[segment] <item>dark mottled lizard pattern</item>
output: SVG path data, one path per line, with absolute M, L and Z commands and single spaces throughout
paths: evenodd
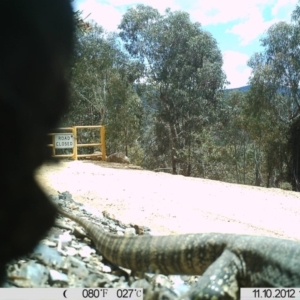
M 97 249 L 106 259 L 115 264 L 135 271 L 146 272 L 153 272 L 158 271 L 164 274 L 202 275 L 199 280 L 196 287 L 189 296 L 192 299 L 239 299 L 240 287 L 300 287 L 300 243 L 293 241 L 268 237 L 228 234 L 209 233 L 180 235 L 123 237 L 104 232 L 101 228 L 89 221 L 58 208 L 60 213 L 81 225 L 93 241 Z

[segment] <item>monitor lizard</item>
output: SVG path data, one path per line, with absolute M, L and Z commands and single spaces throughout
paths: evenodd
M 116 265 L 140 272 L 158 272 L 169 275 L 173 274 L 202 275 L 199 279 L 196 286 L 190 293 L 189 299 L 240 299 L 240 287 L 300 287 L 300 242 L 269 237 L 218 233 L 206 233 L 164 236 L 138 236 L 126 237 L 104 232 L 102 228 L 85 219 L 58 207 L 59 213 L 81 225 L 85 230 L 94 243 L 96 248 L 107 260 Z

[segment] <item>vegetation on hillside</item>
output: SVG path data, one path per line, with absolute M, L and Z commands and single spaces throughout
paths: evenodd
M 119 33 L 106 33 L 98 24 L 89 24 L 77 32 L 77 44 L 72 74 L 72 102 L 69 114 L 63 118 L 64 125 L 105 125 L 107 130 L 107 153 L 122 152 L 129 156 L 132 163 L 139 164 L 145 168 L 179 174 L 253 185 L 270 187 L 291 184 L 295 190 L 299 190 L 298 181 L 300 174 L 300 91 L 299 87 L 300 75 L 300 3 L 295 8 L 290 23 L 280 22 L 272 25 L 261 40 L 263 51 L 259 53 L 254 53 L 249 62 L 252 72 L 247 90 L 225 92 L 226 77 L 222 70 L 222 56 L 215 39 L 197 23 L 191 22 L 189 15 L 184 12 L 166 10 L 163 16 L 153 7 L 140 5 L 130 9 L 125 13 L 119 26 Z

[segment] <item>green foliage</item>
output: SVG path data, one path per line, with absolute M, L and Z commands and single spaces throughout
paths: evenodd
M 86 32 L 78 32 L 77 44 L 74 62 L 72 84 L 72 105 L 69 113 L 63 120 L 64 125 L 106 125 L 107 151 L 109 153 L 121 151 L 128 155 L 128 148 L 132 146 L 140 133 L 143 112 L 142 103 L 134 90 L 133 83 L 138 78 L 140 70 L 139 64 L 131 61 L 122 51 L 118 42 L 117 36 L 113 34 L 106 34 L 103 29 L 95 24 L 92 24 L 90 30 Z
M 200 24 L 191 22 L 187 13 L 166 11 L 165 15 L 160 15 L 156 9 L 139 4 L 136 8 L 129 9 L 124 15 L 119 28 L 121 37 L 129 54 L 144 65 L 144 79 L 147 85 L 151 87 L 153 94 L 144 97 L 146 103 L 155 107 L 152 119 L 154 123 L 149 131 L 156 136 L 156 150 L 152 151 L 158 163 L 155 168 L 166 168 L 171 167 L 174 174 L 179 172 L 185 175 L 191 175 L 193 157 L 195 153 L 195 134 L 200 134 L 204 127 L 215 114 L 215 110 L 218 105 L 219 97 L 225 81 L 225 76 L 222 71 L 222 57 L 216 42 L 209 33 L 202 30 Z
M 292 185 L 288 182 L 283 182 L 280 184 L 280 188 L 284 190 L 290 190 L 291 192 L 292 189 Z
M 253 120 L 252 133 L 252 137 L 257 144 L 260 131 L 263 138 L 260 144 L 264 152 L 264 170 L 267 175 L 267 186 L 269 186 L 271 177 L 278 173 L 281 179 L 293 181 L 295 187 L 300 174 L 299 169 L 299 154 L 297 148 L 299 143 L 291 142 L 299 139 L 299 135 L 297 131 L 292 131 L 293 123 L 297 122 L 300 110 L 300 92 L 299 88 L 300 76 L 299 24 L 299 8 L 298 5 L 293 15 L 294 23 L 289 24 L 284 22 L 277 23 L 270 27 L 264 38 L 261 39 L 262 46 L 264 46 L 264 52 L 254 55 L 249 62 L 249 66 L 253 69 L 252 76 L 250 81 L 251 85 L 248 110 Z

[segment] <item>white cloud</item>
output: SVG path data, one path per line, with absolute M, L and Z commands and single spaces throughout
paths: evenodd
M 251 11 L 251 15 L 250 17 L 246 19 L 235 25 L 230 29 L 227 29 L 226 32 L 235 34 L 239 36 L 239 40 L 241 41 L 241 45 L 244 46 L 248 44 L 266 31 L 270 26 L 278 21 L 278 20 L 274 19 L 270 21 L 265 21 L 263 18 L 262 14 L 256 9 Z
M 109 31 L 116 31 L 119 24 L 120 24 L 123 13 L 127 7 L 130 7 L 134 5 L 141 4 L 152 6 L 154 8 L 158 9 L 160 13 L 164 13 L 165 9 L 169 7 L 173 10 L 178 10 L 181 8 L 175 4 L 175 0 L 154 1 L 152 0 L 111 0 L 107 1 L 95 0 L 85 0 L 80 3 L 75 0 L 75 5 L 77 10 L 83 11 L 83 17 L 92 14 L 86 20 L 94 20 L 106 30 Z
M 83 18 L 84 18 L 90 14 L 90 16 L 86 19 L 89 20 L 94 20 L 106 30 L 109 31 L 116 31 L 117 27 L 120 23 L 122 17 L 122 13 L 113 6 L 108 4 L 103 4 L 98 1 L 94 0 L 86 0 L 78 5 L 77 8 L 78 10 L 83 11 Z
M 249 60 L 249 56 L 240 52 L 232 51 L 227 51 L 223 52 L 223 62 L 224 60 L 223 69 L 226 74 L 227 78 L 227 79 L 230 83 L 229 89 L 230 88 L 234 88 L 243 86 L 247 85 L 251 71 L 251 67 L 250 69 L 247 65 L 247 61 Z
M 197 4 L 193 4 L 189 7 L 189 11 L 193 19 L 199 22 L 204 25 L 224 23 L 240 20 L 248 19 L 254 12 L 261 11 L 264 6 L 274 3 L 274 0 L 246 0 L 242 1 L 232 0 L 223 1 L 217 0 L 211 0 L 209 1 L 200 1 L 199 0 Z
M 277 0 L 271 11 L 273 17 L 272 20 L 265 20 L 263 14 L 263 9 L 266 6 L 261 6 L 261 3 L 253 7 L 249 11 L 249 15 L 243 20 L 239 23 L 235 25 L 230 29 L 225 31 L 231 33 L 238 35 L 242 46 L 249 44 L 253 40 L 262 34 L 264 34 L 269 27 L 275 23 L 281 21 L 285 21 L 289 22 L 292 12 L 295 7 L 298 0 Z
M 272 14 L 274 17 L 284 21 L 290 21 L 291 14 L 294 9 L 295 8 L 298 1 L 299 0 L 278 0 L 277 2 L 272 9 Z
M 189 8 L 191 15 L 194 20 L 198 21 L 204 25 L 225 23 L 234 22 L 236 23 L 226 30 L 226 32 L 234 34 L 238 36 L 241 42 L 241 45 L 245 46 L 265 32 L 271 25 L 279 21 L 290 21 L 290 16 L 298 0 L 243 0 L 245 1 L 230 0 L 224 1 L 215 0 L 203 1 L 195 5 L 194 4 Z M 267 9 L 271 9 L 272 16 L 272 20 L 266 20 L 264 14 Z
M 171 8 L 171 10 L 180 10 L 180 6 L 175 3 L 175 0 L 164 0 L 160 1 L 146 0 L 110 0 L 109 3 L 114 6 L 130 6 L 139 4 L 143 4 L 147 6 L 150 6 L 158 10 L 159 10 L 160 13 L 165 13 L 163 12 L 167 9 L 165 8 Z

